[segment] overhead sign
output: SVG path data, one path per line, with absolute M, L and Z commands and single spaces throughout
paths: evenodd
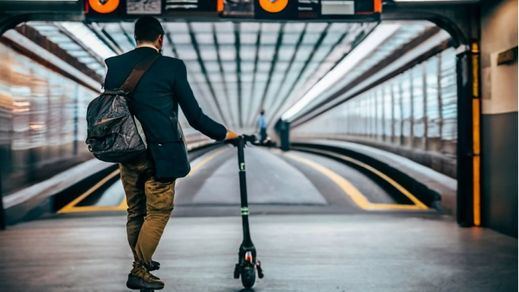
M 114 12 L 119 6 L 121 1 L 117 0 L 103 0 L 105 1 L 97 0 L 89 0 L 88 2 L 89 6 L 92 10 L 93 11 L 101 14 L 105 14 Z
M 163 4 L 162 0 L 113 0 L 88 0 L 86 8 L 86 15 L 93 18 L 106 16 L 121 17 L 136 15 L 162 15 Z
M 213 12 L 217 12 L 217 0 L 165 0 L 164 4 L 165 6 L 165 12 L 166 14 L 171 11 L 196 11 Z
M 87 17 L 99 20 L 108 19 L 106 20 L 111 20 L 115 18 L 123 18 L 134 17 L 142 15 L 155 15 L 163 17 L 169 16 L 172 12 L 177 11 L 213 12 L 216 18 L 217 14 L 217 0 L 125 0 L 87 0 L 86 13 Z
M 209 17 L 238 18 L 276 20 L 308 20 L 347 19 L 357 20 L 379 15 L 382 7 L 382 0 L 125 0 L 87 0 L 86 13 L 87 17 L 97 20 L 107 19 L 111 21 L 115 19 L 125 19 L 142 15 L 155 15 L 166 18 L 176 16 L 178 11 L 194 13 L 182 13 L 183 18 L 191 16 L 195 17 L 200 16 Z
M 259 5 L 261 8 L 263 10 L 270 13 L 277 13 L 282 11 L 286 8 L 288 4 L 288 0 L 259 0 Z

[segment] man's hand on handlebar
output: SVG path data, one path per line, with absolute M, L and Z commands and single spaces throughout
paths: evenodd
M 240 135 L 235 132 L 231 130 L 228 130 L 226 135 L 225 140 L 231 140 L 235 139 L 239 137 L 239 136 Z
M 240 135 L 235 132 L 228 130 L 226 137 L 224 141 L 226 143 L 231 144 L 235 146 L 239 146 L 241 142 L 243 142 L 243 146 L 248 143 L 253 143 L 257 142 L 257 139 L 255 135 L 248 135 L 242 134 Z

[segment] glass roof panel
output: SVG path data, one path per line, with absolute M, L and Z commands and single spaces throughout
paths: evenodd
M 252 45 L 256 44 L 257 38 L 257 33 L 242 33 L 244 32 L 240 33 L 240 42 L 243 44 L 248 44 Z
M 271 60 L 273 56 L 275 51 L 275 47 L 273 46 L 265 46 L 263 45 L 259 47 L 258 58 L 261 60 Z
M 271 63 L 266 61 L 262 61 L 257 63 L 257 71 L 260 72 L 265 72 L 265 73 L 269 71 L 271 66 Z
M 171 38 L 174 44 L 191 44 L 191 37 L 189 34 L 185 33 L 170 33 Z
M 227 46 L 219 46 L 219 51 L 220 59 L 223 60 L 235 60 L 236 58 L 236 51 L 234 46 L 229 46 L 225 45 Z
M 213 29 L 213 23 L 209 22 L 192 22 L 191 24 L 192 30 L 198 33 L 199 32 L 211 32 Z
M 244 72 L 248 72 L 252 73 L 254 69 L 254 62 L 244 62 L 242 63 L 241 64 L 241 69 L 242 75 Z

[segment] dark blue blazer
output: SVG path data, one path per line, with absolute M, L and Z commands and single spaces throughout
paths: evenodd
M 225 127 L 205 115 L 199 106 L 193 94 L 187 79 L 186 67 L 183 61 L 170 57 L 160 56 L 142 77 L 131 96 L 130 106 L 132 111 L 141 123 L 147 139 L 148 147 L 155 165 L 155 178 L 176 178 L 185 176 L 189 173 L 190 167 L 185 148 L 185 143 L 181 128 L 178 122 L 178 108 L 179 104 L 191 127 L 216 140 L 224 140 L 227 131 Z M 106 90 L 115 89 L 121 86 L 136 64 L 151 54 L 159 54 L 154 48 L 141 47 L 118 56 L 112 57 L 105 60 L 108 69 L 104 84 Z

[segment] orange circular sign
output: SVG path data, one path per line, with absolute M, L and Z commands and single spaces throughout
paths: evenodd
M 89 0 L 89 6 L 96 12 L 104 14 L 110 13 L 117 9 L 118 5 L 119 7 L 120 0 Z
M 288 0 L 259 0 L 260 7 L 264 10 L 271 13 L 277 13 L 283 10 L 287 6 L 288 2 Z

